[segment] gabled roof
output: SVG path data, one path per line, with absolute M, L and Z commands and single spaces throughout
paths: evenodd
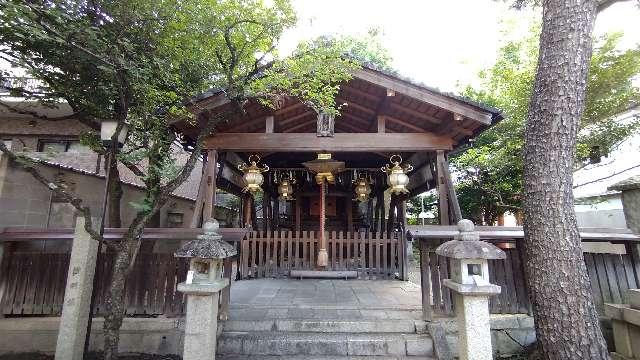
M 354 72 L 353 78 L 342 85 L 336 99 L 337 104 L 344 104 L 335 123 L 335 133 L 364 133 L 377 131 L 378 116 L 384 116 L 386 120 L 385 131 L 389 133 L 432 133 L 439 136 L 450 138 L 458 146 L 503 118 L 499 110 L 453 94 L 442 92 L 436 89 L 389 72 L 382 71 L 371 66 L 364 66 Z M 277 110 L 267 108 L 254 99 L 245 106 L 245 113 L 237 116 L 216 128 L 216 133 L 250 133 L 265 132 L 265 117 L 274 116 L 274 133 L 304 133 L 315 132 L 317 116 L 313 110 L 294 98 L 286 98 Z M 230 106 L 222 89 L 212 89 L 189 100 L 192 111 L 196 112 L 207 109 L 211 115 L 224 110 L 226 106 Z M 177 129 L 192 137 L 197 132 L 190 125 L 177 123 Z

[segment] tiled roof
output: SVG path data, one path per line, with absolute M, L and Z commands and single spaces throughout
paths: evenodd
M 98 153 L 90 152 L 68 152 L 54 153 L 30 152 L 29 156 L 37 159 L 43 164 L 77 172 L 88 175 L 105 178 L 103 158 L 99 159 Z M 198 160 L 192 172 L 185 182 L 179 186 L 172 195 L 190 200 L 196 200 L 201 173 L 202 171 L 202 162 Z M 118 168 L 122 183 L 141 188 L 144 188 L 144 183 L 125 166 L 119 163 Z M 184 163 L 188 156 L 187 152 L 179 155 L 179 163 Z

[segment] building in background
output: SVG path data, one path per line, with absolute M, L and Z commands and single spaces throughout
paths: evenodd
M 601 157 L 598 162 L 589 165 L 579 170 L 574 173 L 574 186 L 575 208 L 579 226 L 586 227 L 601 227 L 626 228 L 620 192 L 607 190 L 609 186 L 635 175 L 640 175 L 640 132 L 621 143 L 616 149 L 606 156 Z M 630 121 L 640 116 L 640 106 L 636 106 L 619 115 L 617 121 L 624 122 Z

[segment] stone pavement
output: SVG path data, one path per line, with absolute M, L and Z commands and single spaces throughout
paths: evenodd
M 231 309 L 238 308 L 273 308 L 284 307 L 347 310 L 414 310 L 419 311 L 421 307 L 421 296 L 420 287 L 414 283 L 392 280 L 327 280 L 305 279 L 301 280 L 291 279 L 258 279 L 254 280 L 244 280 L 233 282 L 231 289 Z

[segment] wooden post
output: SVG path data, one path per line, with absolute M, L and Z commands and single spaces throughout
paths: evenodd
M 205 173 L 206 181 L 206 188 L 204 200 L 203 215 L 203 222 L 210 218 L 215 218 L 215 210 L 216 192 L 217 186 L 216 182 L 217 170 L 217 150 L 209 150 L 207 154 L 207 164 Z
M 430 321 L 433 319 L 433 309 L 431 305 L 431 286 L 430 267 L 430 263 L 428 247 L 425 240 L 419 240 L 420 265 L 421 283 L 422 306 L 423 320 Z
M 441 159 L 445 159 L 444 158 L 443 152 L 439 151 L 437 153 L 436 169 L 437 175 L 436 179 L 437 181 L 437 187 L 439 203 L 439 209 L 440 225 L 450 225 L 449 208 L 449 204 L 447 190 L 447 183 L 443 173 L 443 168 L 441 165 Z
M 251 227 L 252 225 L 252 202 L 253 204 L 252 198 L 250 194 L 244 194 L 243 199 L 243 224 L 244 227 Z
M 326 267 L 328 264 L 328 253 L 326 247 L 325 229 L 326 215 L 326 193 L 326 182 L 324 178 L 320 186 L 320 220 L 319 229 L 319 250 L 317 259 L 317 263 L 318 267 Z
M 301 235 L 301 207 L 302 197 L 300 196 L 296 196 L 295 205 L 295 229 L 297 233 L 297 236 L 300 237 Z
M 455 190 L 450 173 L 449 169 L 449 165 L 446 159 L 443 151 L 437 151 L 437 156 L 438 172 L 441 173 L 444 180 L 444 184 L 446 187 L 446 193 L 450 206 L 453 223 L 456 223 L 462 219 L 461 211 L 460 207 Z
M 265 132 L 268 133 L 273 133 L 274 131 L 274 116 L 267 116 L 265 119 Z
M 390 233 L 393 231 L 396 217 L 397 196 L 395 194 L 391 194 L 390 197 L 390 202 L 388 214 L 387 225 L 387 232 Z
M 230 301 L 230 290 L 231 286 L 229 285 L 224 288 L 221 292 L 220 303 L 219 315 L 219 319 L 224 321 L 228 320 Z M 223 261 L 223 278 L 229 280 L 229 283 L 231 283 L 233 258 L 225 258 Z
M 269 206 L 270 202 L 271 202 L 269 193 L 265 192 L 263 192 L 262 203 L 262 227 L 264 232 L 266 232 L 269 228 L 270 230 L 270 221 Z
M 410 249 L 408 247 L 408 241 L 406 231 L 407 226 L 406 215 L 406 200 L 403 199 L 400 203 L 398 209 L 398 221 L 401 226 L 400 234 L 400 238 L 402 250 L 399 254 L 402 254 L 401 263 L 400 276 L 401 280 L 407 281 L 408 277 Z
M 273 202 L 274 204 L 272 216 L 272 222 L 274 231 L 278 230 L 279 228 L 279 220 L 280 206 L 280 202 L 278 198 L 274 196 Z
M 204 203 L 204 194 L 206 187 L 207 181 L 206 170 L 207 166 L 207 162 L 206 157 L 202 165 L 203 167 L 201 173 L 201 179 L 199 184 L 198 191 L 192 217 L 190 223 L 189 228 L 196 228 L 200 227 L 202 218 Z
M 353 231 L 353 205 L 352 201 L 350 197 L 345 197 L 344 199 L 346 215 L 347 215 L 347 233 L 349 233 Z
M 386 117 L 383 115 L 378 115 L 377 118 L 377 132 L 380 133 L 385 133 L 386 131 Z

